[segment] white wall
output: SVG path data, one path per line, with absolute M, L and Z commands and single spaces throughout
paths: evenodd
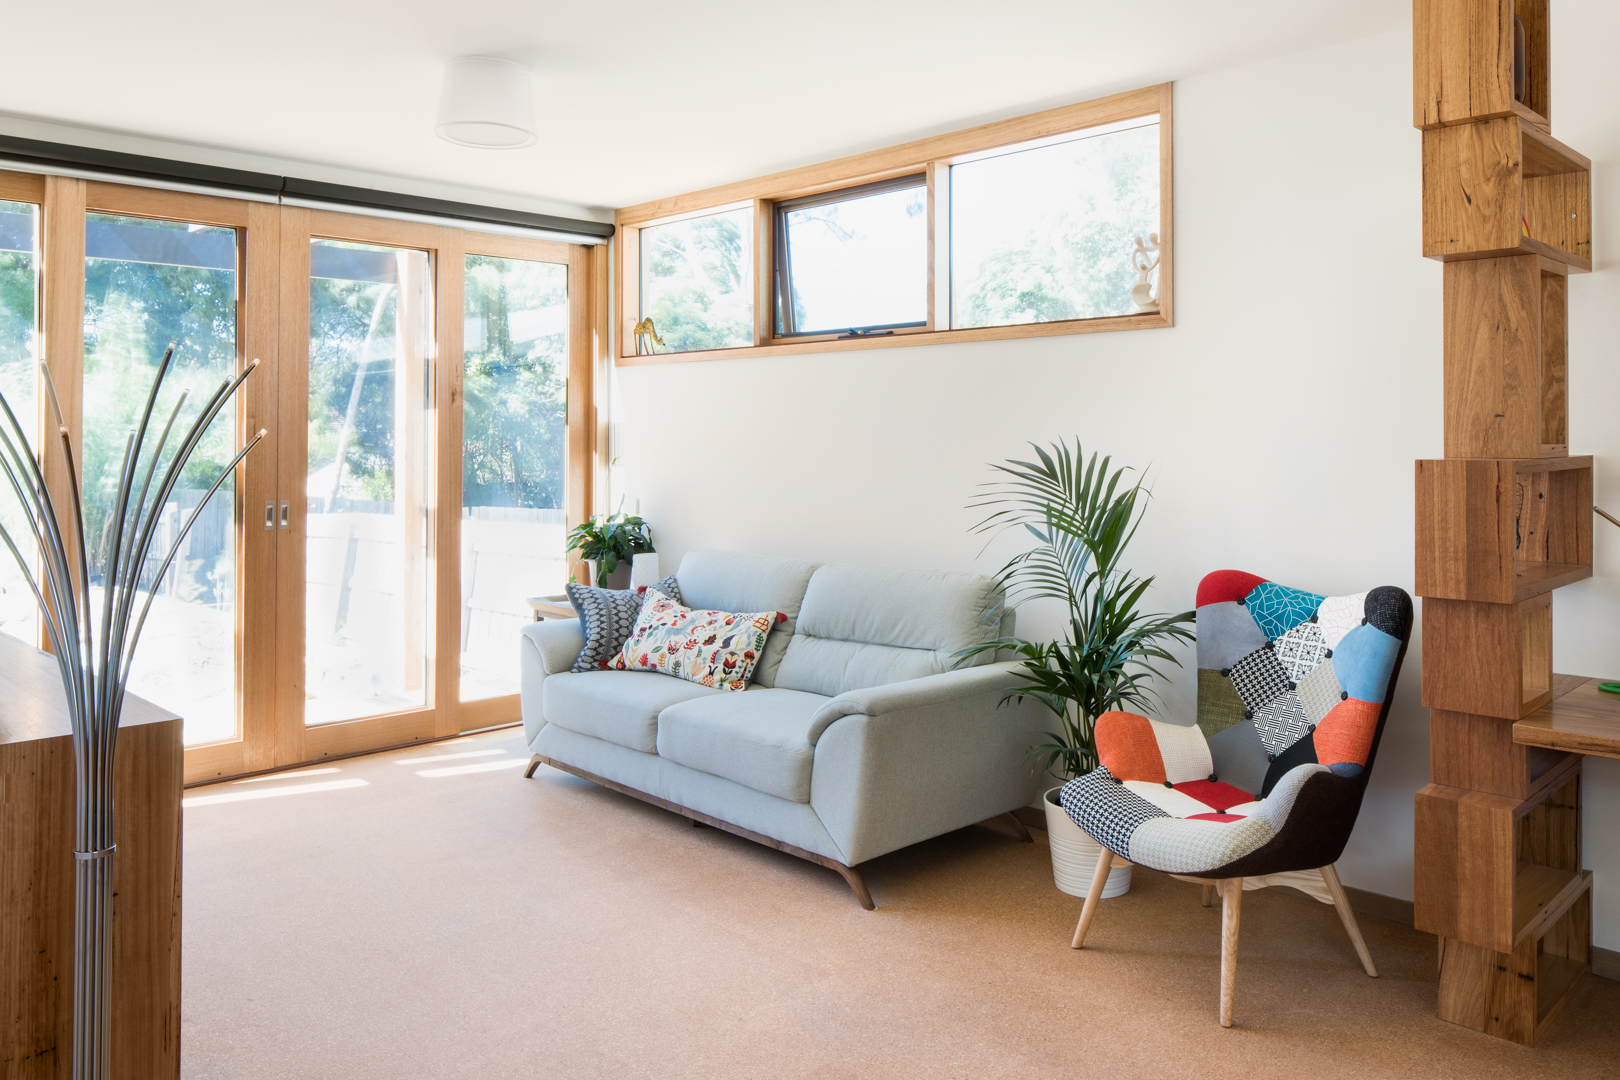
M 1154 601 L 1167 611 L 1188 607 L 1202 573 L 1231 566 L 1330 595 L 1413 581 L 1412 460 L 1441 456 L 1441 265 L 1420 258 L 1420 134 L 1411 127 L 1410 38 L 1400 32 L 1184 80 L 1176 84 L 1176 328 L 1162 330 L 631 368 L 618 371 L 618 444 L 624 492 L 652 522 L 669 568 L 688 548 L 713 546 L 826 560 L 856 560 L 992 571 L 1001 560 L 968 531 L 977 515 L 964 508 L 992 461 L 1021 455 L 1029 442 L 1077 436 L 1121 462 L 1153 467 L 1154 500 L 1129 562 L 1160 577 Z M 1412 795 L 1428 778 L 1427 711 L 1419 707 L 1420 643 L 1414 642 L 1357 831 L 1339 868 L 1347 884 L 1402 898 L 1412 897 Z M 1599 491 L 1620 513 L 1620 430 L 1603 422 L 1620 376 L 1596 374 L 1613 353 L 1613 270 L 1579 280 L 1572 290 L 1574 445 L 1609 453 Z M 1620 530 L 1600 537 L 1598 579 L 1558 594 L 1560 669 L 1619 672 Z M 1602 835 L 1620 802 L 1620 762 L 1594 762 L 1588 769 L 1587 865 L 1598 873 L 1597 943 L 1620 949 L 1620 844 Z M 1196 677 L 1190 659 L 1168 694 L 1169 711 L 1190 718 Z M 1035 612 L 1019 628 L 1030 637 L 1057 631 L 1053 612 Z M 1554 130 L 1581 147 L 1573 116 Z M 1566 42 L 1572 22 L 1570 0 L 1559 10 Z M 1558 116 L 1580 111 L 1571 92 Z

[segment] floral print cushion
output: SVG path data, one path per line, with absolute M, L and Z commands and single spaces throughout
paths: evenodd
M 660 672 L 709 687 L 738 691 L 745 690 L 773 625 L 785 618 L 776 612 L 736 613 L 688 608 L 650 588 L 631 634 L 620 651 L 607 666 L 614 670 Z

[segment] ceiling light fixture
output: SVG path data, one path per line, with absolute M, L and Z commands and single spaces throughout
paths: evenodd
M 537 142 L 534 101 L 530 70 L 524 65 L 513 61 L 488 57 L 475 56 L 452 59 L 446 71 L 436 132 L 441 139 L 463 146 L 491 149 L 512 149 L 530 146 Z

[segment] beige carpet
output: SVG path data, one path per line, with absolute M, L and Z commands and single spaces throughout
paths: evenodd
M 1199 907 L 1196 887 L 1138 869 L 1132 893 L 1103 904 L 1086 951 L 1067 947 L 1081 903 L 1053 889 L 1043 832 L 1032 846 L 978 826 L 875 860 L 864 869 L 879 910 L 865 913 L 836 874 L 545 768 L 523 781 L 521 734 L 510 729 L 445 744 L 337 762 L 322 771 L 191 789 L 185 819 L 183 1076 L 190 1078 L 798 1077 L 1594 1077 L 1615 1075 L 1620 1054 L 1620 983 L 1592 977 L 1537 1049 L 1521 1049 L 1435 1019 L 1435 940 L 1394 923 L 1362 919 L 1381 978 L 1365 977 L 1332 909 L 1275 889 L 1245 897 L 1235 1029 L 1217 1026 L 1219 910 Z

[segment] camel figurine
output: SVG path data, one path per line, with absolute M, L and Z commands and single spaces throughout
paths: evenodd
M 666 347 L 656 331 L 653 320 L 650 316 L 645 318 L 635 325 L 633 331 L 636 341 L 637 355 L 655 352 L 654 344 L 658 347 Z

